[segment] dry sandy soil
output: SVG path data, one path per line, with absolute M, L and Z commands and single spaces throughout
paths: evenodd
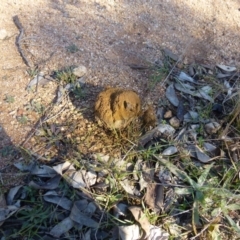
M 168 48 L 178 55 L 182 55 L 185 63 L 195 62 L 200 63 L 220 64 L 240 66 L 240 0 L 166 0 L 162 1 L 154 0 L 147 1 L 143 0 L 65 0 L 1 0 L 0 9 L 0 29 L 6 29 L 7 37 L 0 42 L 0 149 L 12 145 L 17 146 L 23 141 L 38 119 L 38 115 L 30 114 L 28 124 L 20 124 L 16 118 L 24 113 L 24 107 L 32 99 L 38 99 L 45 104 L 51 103 L 55 95 L 55 85 L 50 83 L 44 88 L 39 88 L 37 92 L 27 92 L 25 89 L 31 78 L 27 72 L 28 68 L 19 53 L 16 42 L 19 31 L 13 21 L 13 16 L 18 15 L 25 31 L 21 43 L 22 48 L 31 66 L 37 66 L 45 74 L 49 74 L 53 71 L 71 65 L 85 65 L 88 70 L 86 82 L 90 86 L 98 87 L 111 86 L 119 86 L 137 91 L 144 100 L 155 102 L 155 98 L 151 99 L 151 94 L 145 97 L 145 91 L 148 80 L 148 76 L 142 72 L 130 68 L 128 64 L 150 64 L 161 60 L 161 48 Z M 11 163 L 12 159 L 0 157 L 0 171 Z M 14 103 L 8 103 L 4 100 L 7 94 L 14 97 Z M 78 51 L 70 53 L 74 46 Z

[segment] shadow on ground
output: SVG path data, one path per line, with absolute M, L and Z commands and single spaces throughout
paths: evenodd
M 0 165 L 1 163 L 0 172 L 1 179 L 0 184 L 0 193 L 11 187 L 21 183 L 23 179 L 22 176 L 18 175 L 17 172 L 18 172 L 14 166 L 13 167 L 13 163 L 16 163 L 16 159 L 17 161 L 21 155 L 19 150 L 12 142 L 10 138 L 5 131 L 3 127 L 0 126 L 0 160 L 1 158 Z

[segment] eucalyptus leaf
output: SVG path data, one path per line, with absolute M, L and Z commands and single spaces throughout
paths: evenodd
M 70 217 L 68 217 L 66 218 L 51 229 L 50 234 L 55 237 L 58 238 L 63 234 L 67 232 L 74 226 L 74 222 L 72 221 Z
M 65 197 L 61 196 L 58 195 L 56 191 L 48 191 L 48 192 L 44 194 L 43 198 L 46 202 L 50 202 L 51 203 L 56 204 L 67 210 L 70 210 L 73 204 L 72 205 L 72 201 Z
M 171 86 L 170 84 L 166 90 L 166 96 L 169 101 L 176 107 L 178 106 L 179 102 L 178 98 L 175 91 L 174 86 L 172 83 Z

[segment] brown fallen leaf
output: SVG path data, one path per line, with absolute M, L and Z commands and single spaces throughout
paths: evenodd
M 162 208 L 164 197 L 163 186 L 160 185 L 156 183 L 148 183 L 147 191 L 145 197 L 145 201 L 149 208 L 157 212 Z
M 144 232 L 144 234 L 138 239 L 143 240 L 157 240 L 155 239 L 162 240 L 166 240 L 169 238 L 169 234 L 159 227 L 151 225 L 148 220 L 144 213 L 142 211 L 140 207 L 132 206 L 128 208 L 131 212 L 133 215 L 135 219 L 141 226 Z
M 144 234 L 141 239 L 145 239 L 150 233 L 151 224 L 149 222 L 147 218 L 143 212 L 142 211 L 140 207 L 132 206 L 131 205 L 128 209 L 130 210 L 134 217 L 137 222 L 139 222 L 139 223 L 144 231 Z
M 155 207 L 155 202 L 156 192 L 155 194 L 156 187 L 156 183 L 149 183 L 147 189 L 145 197 L 145 201 L 147 205 L 148 205 L 150 209 L 154 209 Z

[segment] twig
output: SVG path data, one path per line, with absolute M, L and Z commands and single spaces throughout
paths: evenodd
M 21 47 L 21 43 L 22 37 L 24 34 L 24 29 L 20 21 L 18 16 L 17 15 L 13 17 L 13 21 L 16 26 L 18 29 L 20 33 L 19 34 L 16 39 L 16 44 L 21 57 L 22 57 L 23 61 L 28 67 L 32 67 L 32 64 L 29 64 L 29 63 Z

